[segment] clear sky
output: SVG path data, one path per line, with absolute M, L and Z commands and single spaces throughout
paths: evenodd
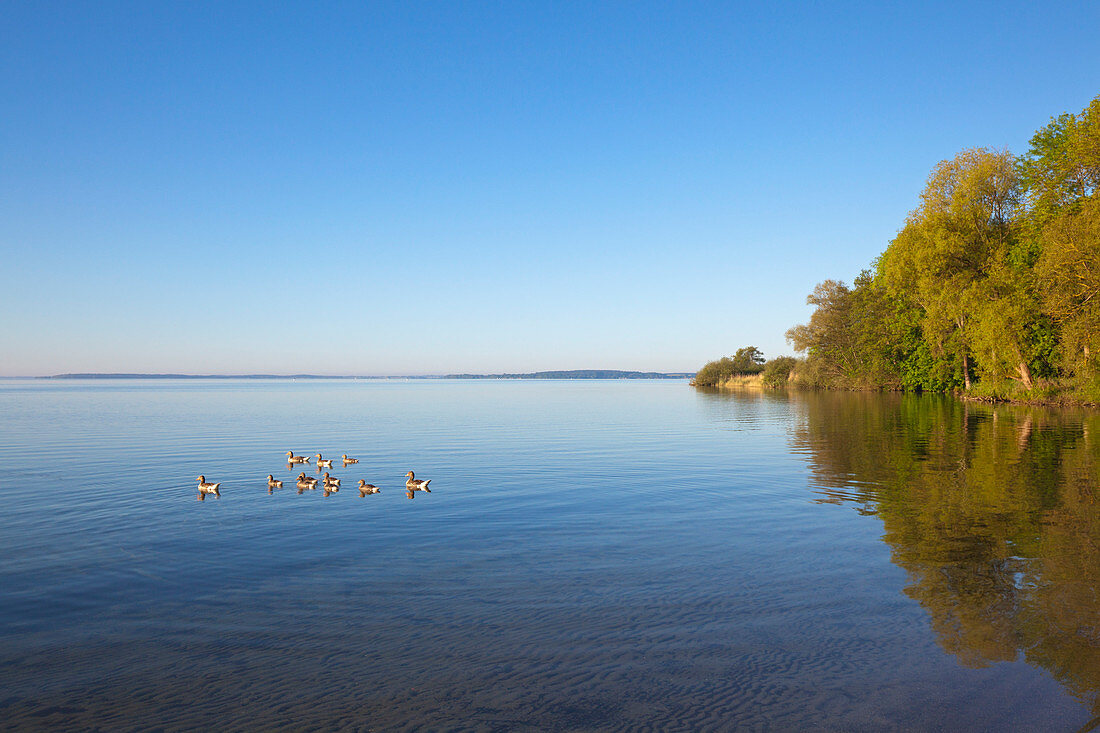
M 642 3 L 506 2 L 416 3 L 4 2 L 0 16 L 0 375 L 87 372 L 402 374 L 596 368 L 686 371 L 750 343 L 770 357 L 791 352 L 782 334 L 809 315 L 804 296 L 823 278 L 850 280 L 885 248 L 912 208 L 933 164 L 971 146 L 1024 150 L 1031 133 L 1058 113 L 1079 111 L 1100 92 L 1100 3 Z

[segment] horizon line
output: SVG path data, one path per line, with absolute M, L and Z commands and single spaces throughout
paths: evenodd
M 621 375 L 650 375 L 664 377 L 694 376 L 697 370 L 668 371 L 617 369 L 547 369 L 524 372 L 469 372 L 373 375 L 357 374 L 333 374 L 299 373 L 278 374 L 270 373 L 236 373 L 214 374 L 159 372 L 72 372 L 42 375 L 1 375 L 2 379 L 172 379 L 296 379 L 303 378 L 326 379 L 433 379 L 456 378 L 522 378 L 536 375 L 598 373 Z

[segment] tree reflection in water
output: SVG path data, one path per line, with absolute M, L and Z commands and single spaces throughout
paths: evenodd
M 792 447 L 807 458 L 822 502 L 855 502 L 862 513 L 874 513 L 882 520 L 894 562 L 910 574 L 905 592 L 926 610 L 940 645 L 968 668 L 1023 658 L 1045 669 L 1100 715 L 1100 597 L 1100 503 L 1096 497 L 1100 479 L 1100 412 L 986 405 L 941 398 L 904 395 L 808 393 L 792 399 L 798 416 Z

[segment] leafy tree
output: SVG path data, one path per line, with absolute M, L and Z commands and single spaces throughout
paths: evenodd
M 1005 395 L 1005 386 L 1014 382 L 1032 395 L 1049 393 L 1052 378 L 1074 374 L 1079 397 L 1100 399 L 1100 100 L 1098 96 L 1081 113 L 1059 115 L 1033 136 L 1028 154 L 1016 159 L 1005 150 L 968 149 L 934 166 L 917 205 L 871 270 L 862 272 L 851 285 L 831 279 L 818 284 L 806 301 L 816 307 L 808 323 L 795 326 L 785 334 L 795 350 L 807 356 L 797 367 L 796 381 L 804 385 L 837 387 L 870 386 L 947 391 L 960 388 L 992 396 Z
M 980 354 L 985 373 L 995 378 L 1011 377 L 1030 390 L 1032 386 L 1031 362 L 1035 356 L 1026 339 L 1038 314 L 1027 268 L 1012 268 L 1010 255 L 1014 245 L 1013 216 L 1020 204 L 1021 190 L 1014 158 L 1007 152 L 971 148 L 936 166 L 921 196 L 921 205 L 911 213 L 905 227 L 882 255 L 879 268 L 887 288 L 916 302 L 923 312 L 921 327 L 933 354 L 953 353 L 961 360 L 965 387 L 970 388 L 974 354 Z
M 1060 330 L 1062 353 L 1067 367 L 1079 376 L 1094 377 L 1100 372 L 1097 356 L 1100 344 L 1096 335 L 1100 329 L 1100 163 L 1100 97 L 1096 97 L 1080 114 L 1062 114 L 1034 135 L 1028 153 L 1021 157 L 1019 166 L 1026 191 L 1029 208 L 1020 226 L 1037 253 L 1035 268 L 1044 312 L 1052 318 Z
M 1036 272 L 1040 279 L 1044 309 L 1060 326 L 1063 346 L 1069 365 L 1075 371 L 1094 374 L 1099 370 L 1097 361 L 1100 354 L 1100 196 L 1093 195 L 1074 212 L 1067 212 L 1051 220 L 1043 230 L 1043 252 L 1036 266 Z
M 1019 161 L 1019 175 L 1027 195 L 1029 219 L 1035 232 L 1040 230 L 1062 211 L 1097 194 L 1100 189 L 1100 95 L 1079 114 L 1063 114 L 1055 118 L 1032 137 L 1029 150 Z
M 765 360 L 763 353 L 754 346 L 749 346 L 738 349 L 732 357 L 732 365 L 735 373 L 744 374 L 751 374 L 763 371 Z
M 808 362 L 812 362 L 826 381 L 833 383 L 847 379 L 855 379 L 860 371 L 860 357 L 857 338 L 852 328 L 852 292 L 842 281 L 826 280 L 816 286 L 806 300 L 807 304 L 817 306 L 808 323 L 797 325 L 787 331 L 786 338 L 797 352 L 806 353 Z
M 819 284 L 807 299 L 807 303 L 818 306 L 808 323 L 793 327 L 785 334 L 795 350 L 807 353 L 807 362 L 800 376 L 827 386 L 859 386 L 880 385 L 897 386 L 900 382 L 898 365 L 902 357 L 897 346 L 899 329 L 906 330 L 895 317 L 895 306 L 884 289 L 877 284 L 869 271 L 863 271 L 850 289 L 842 282 L 828 280 Z

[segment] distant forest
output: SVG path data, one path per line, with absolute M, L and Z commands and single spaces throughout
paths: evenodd
M 802 358 L 773 370 L 772 384 L 789 381 L 806 387 L 865 388 L 962 393 L 975 397 L 1032 401 L 1100 402 L 1100 100 L 1099 96 L 1079 113 L 1058 115 L 1033 135 L 1027 152 L 1017 157 L 1006 150 L 968 149 L 934 166 L 917 205 L 883 253 L 849 285 L 831 278 L 817 285 L 806 301 L 817 308 L 807 323 L 792 327 L 785 336 Z M 696 384 L 719 384 L 724 378 L 720 360 L 706 365 L 696 376 Z M 768 369 L 761 359 L 750 368 Z

